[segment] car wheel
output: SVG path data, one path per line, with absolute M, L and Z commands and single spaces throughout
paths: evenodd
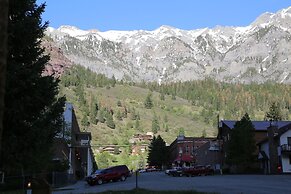
M 102 179 L 98 179 L 97 183 L 99 184 L 97 185 L 101 185 L 103 183 Z
M 125 181 L 126 179 L 126 178 L 123 174 L 120 179 L 121 181 Z
M 95 184 L 92 182 L 88 182 L 89 185 L 92 186 Z

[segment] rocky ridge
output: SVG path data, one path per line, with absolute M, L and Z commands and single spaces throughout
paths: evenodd
M 164 26 L 152 31 L 139 30 L 131 31 L 111 31 L 101 32 L 97 30 L 91 30 L 85 31 L 72 26 L 62 26 L 57 29 L 49 27 L 45 33 L 53 46 L 59 48 L 66 58 L 73 63 L 82 65 L 89 68 L 98 73 L 102 73 L 110 77 L 114 75 L 117 79 L 123 79 L 133 81 L 152 81 L 165 82 L 195 80 L 210 77 L 220 81 L 247 83 L 273 81 L 281 83 L 291 83 L 291 7 L 272 13 L 264 13 L 248 26 L 244 27 L 228 27 L 218 26 L 212 29 L 183 30 L 168 26 Z

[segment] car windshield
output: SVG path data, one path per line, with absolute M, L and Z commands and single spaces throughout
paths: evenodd
M 100 170 L 96 170 L 93 174 L 99 174 L 104 170 L 102 169 L 98 169 Z

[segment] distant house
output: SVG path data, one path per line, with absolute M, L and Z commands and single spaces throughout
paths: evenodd
M 103 147 L 102 150 L 103 152 L 107 152 L 111 154 L 114 154 L 115 148 L 114 146 L 105 146 L 107 147 Z
M 172 166 L 192 166 L 196 164 L 197 162 L 197 152 L 199 148 L 205 144 L 210 142 L 214 140 L 216 138 L 212 138 L 192 137 L 186 137 L 183 135 L 179 135 L 170 145 L 169 147 L 170 157 L 169 161 Z
M 94 171 L 93 166 L 95 162 L 94 156 L 91 147 L 90 143 L 91 139 L 91 132 L 81 132 L 77 121 L 73 106 L 71 103 L 66 103 L 65 110 L 63 116 L 65 125 L 61 132 L 57 134 L 55 139 L 54 146 L 54 161 L 61 161 L 59 162 L 67 161 L 69 165 L 68 174 L 70 180 L 74 180 L 81 179 L 86 176 L 90 175 Z
M 118 146 L 114 145 L 109 145 L 104 147 L 100 150 L 103 152 L 108 152 L 108 153 L 117 155 L 121 153 L 121 151 Z
M 143 144 L 139 145 L 132 145 L 131 151 L 131 155 L 139 155 L 146 152 L 148 149 L 148 144 Z
M 258 158 L 261 163 L 261 167 L 262 171 L 266 174 L 289 173 L 291 173 L 291 121 L 286 122 L 278 121 L 279 122 L 274 122 L 268 127 L 267 131 L 268 135 L 265 139 L 258 143 L 259 147 L 259 151 Z
M 141 142 L 149 142 L 153 139 L 153 135 L 149 134 L 134 134 L 133 137 L 128 141 L 132 144 L 133 144 Z

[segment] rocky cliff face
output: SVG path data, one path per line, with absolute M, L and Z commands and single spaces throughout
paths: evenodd
M 47 37 L 44 37 L 42 41 L 42 45 L 44 49 L 45 47 L 45 53 L 51 54 L 50 55 L 50 60 L 46 66 L 44 72 L 42 73 L 44 76 L 51 75 L 58 78 L 59 76 L 63 74 L 66 69 L 72 66 L 73 63 L 65 56 L 61 48 L 60 48 L 55 44 L 53 40 Z
M 49 28 L 46 33 L 57 47 L 59 47 L 66 57 L 74 63 L 88 67 L 94 71 L 105 74 L 110 77 L 113 75 L 118 79 L 123 79 L 135 81 L 155 81 L 164 82 L 194 80 L 209 77 L 219 80 L 230 82 L 240 82 L 244 83 L 272 81 L 284 83 L 291 83 L 291 6 L 276 13 L 266 13 L 257 18 L 253 23 L 245 27 L 218 27 L 211 29 L 200 29 L 187 31 L 167 26 L 163 26 L 153 31 L 135 30 L 137 31 L 114 31 L 100 32 L 96 30 L 85 31 L 71 26 L 62 26 L 57 29 Z

